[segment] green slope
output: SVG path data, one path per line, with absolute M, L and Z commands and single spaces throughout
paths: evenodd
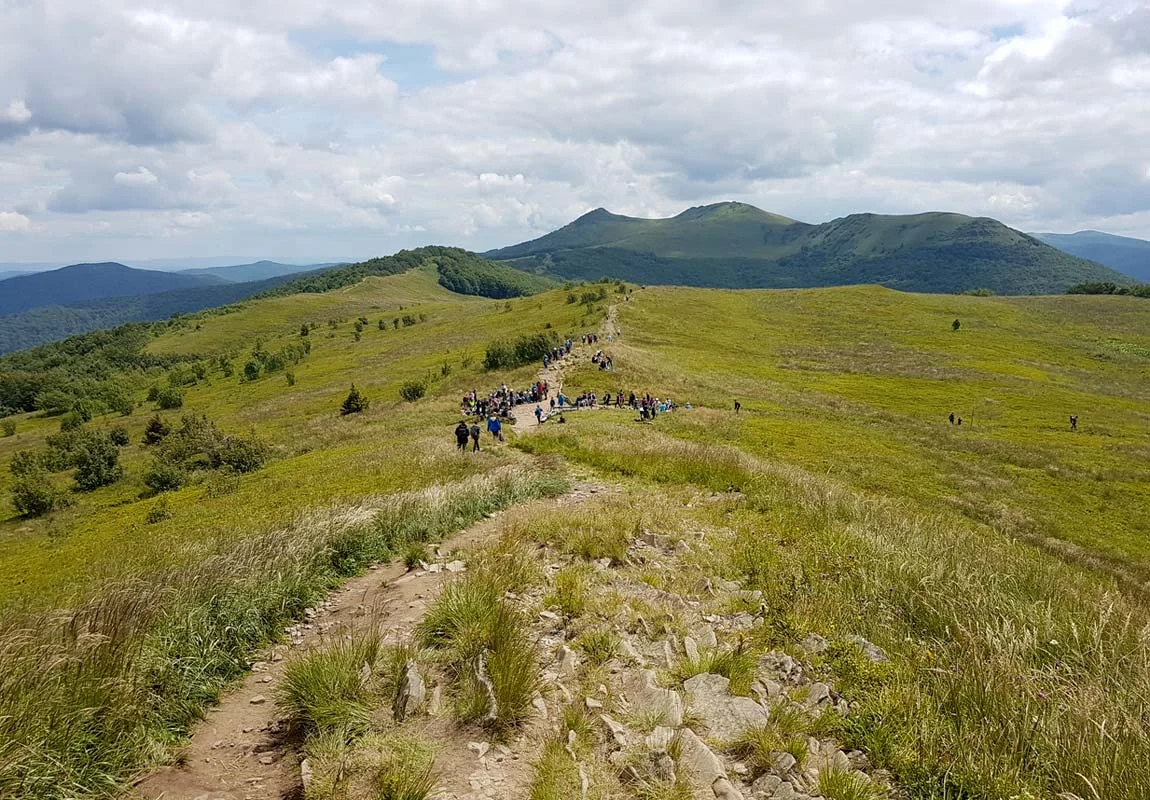
M 692 208 L 670 219 L 636 219 L 598 209 L 539 239 L 487 253 L 486 257 L 509 262 L 523 270 L 570 279 L 593 279 L 606 275 L 644 283 L 733 288 L 790 288 L 875 283 L 908 291 L 955 292 L 984 288 L 1003 294 L 1059 293 L 1075 283 L 1095 281 L 1129 282 L 1126 277 L 1104 266 L 1068 254 L 993 220 L 950 213 L 927 213 L 903 216 L 856 214 L 819 225 L 805 224 L 736 202 Z

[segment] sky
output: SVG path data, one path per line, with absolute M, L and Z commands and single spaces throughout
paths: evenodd
M 904 213 L 937 210 L 992 216 L 1022 230 L 1066 232 L 1089 228 L 1150 239 L 1150 4 L 1128 0 L 815 0 L 793 3 L 759 0 L 241 0 L 0 0 L 0 261 L 58 262 L 231 256 L 302 261 L 363 258 L 432 242 L 483 250 L 536 237 L 596 207 L 638 216 L 668 216 L 694 205 L 733 199 L 812 223 L 859 212 Z

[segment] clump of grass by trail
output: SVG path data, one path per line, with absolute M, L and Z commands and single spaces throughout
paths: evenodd
M 573 429 L 542 432 L 521 445 L 537 453 L 557 453 L 606 471 L 657 480 L 673 498 L 689 484 L 720 492 L 740 488 L 740 502 L 702 503 L 676 512 L 727 533 L 689 557 L 701 569 L 763 592 L 766 624 L 757 629 L 763 645 L 782 646 L 812 629 L 832 638 L 860 634 L 888 651 L 890 664 L 874 664 L 843 643 L 813 660 L 857 706 L 838 731 L 846 746 L 860 748 L 877 764 L 891 769 L 911 798 L 964 797 L 985 800 L 1030 794 L 1039 797 L 1065 792 L 1111 800 L 1140 800 L 1150 782 L 1150 730 L 1144 724 L 1145 697 L 1150 696 L 1150 611 L 1141 595 L 1126 592 L 1112 579 L 1000 535 L 953 512 L 925 513 L 914 501 L 859 493 L 832 479 L 750 455 L 740 449 L 684 440 L 653 430 L 618 429 L 612 438 L 603 437 L 597 420 Z
M 681 683 L 692 677 L 702 674 L 717 674 L 730 680 L 730 693 L 737 695 L 749 695 L 755 678 L 757 663 L 755 656 L 740 644 L 732 649 L 701 647 L 697 658 L 683 657 L 671 668 L 670 674 L 675 683 Z
M 434 765 L 435 749 L 431 743 L 412 735 L 398 732 L 370 734 L 358 739 L 348 735 L 348 731 L 336 728 L 309 739 L 306 748 L 307 757 L 314 770 L 306 796 L 308 800 L 337 800 L 350 797 L 370 797 L 382 800 L 424 800 L 432 795 L 435 785 Z
M 107 587 L 103 594 L 70 612 L 9 621 L 0 634 L 0 708 L 0 795 L 58 798 L 113 792 L 125 774 L 162 755 L 230 680 L 244 673 L 251 650 L 274 639 L 285 624 L 339 581 L 370 562 L 394 558 L 408 542 L 435 539 L 512 504 L 562 491 L 566 480 L 557 472 L 512 468 L 456 484 L 400 495 L 383 501 L 379 510 L 343 522 L 314 519 L 289 529 L 223 546 L 184 568 L 143 576 L 132 582 Z M 326 662 L 296 666 L 293 697 L 301 720 L 312 726 L 355 725 L 360 716 L 356 700 L 343 706 L 343 682 L 348 676 Z M 369 645 L 361 642 L 348 649 L 347 667 Z
M 485 570 L 473 570 L 468 575 L 455 579 L 446 585 L 417 628 L 417 635 L 425 646 L 439 650 L 451 675 L 455 706 L 460 719 L 481 723 L 498 732 L 503 732 L 525 720 L 531 712 L 533 696 L 540 685 L 537 647 L 524 614 L 503 597 L 509 587 L 503 575 Z

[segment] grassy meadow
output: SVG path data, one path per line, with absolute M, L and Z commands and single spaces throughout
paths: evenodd
M 894 774 L 912 799 L 1054 798 L 1067 791 L 1087 800 L 1138 800 L 1150 793 L 1150 607 L 1150 310 L 1141 298 L 1085 296 L 1009 298 L 904 294 L 872 287 L 779 291 L 636 288 L 629 303 L 614 295 L 622 339 L 601 344 L 614 358 L 614 375 L 585 364 L 569 372 L 564 392 L 634 390 L 693 405 L 643 426 L 623 411 L 572 412 L 566 426 L 550 425 L 474 457 L 455 454 L 451 434 L 462 393 L 533 380 L 535 365 L 489 374 L 481 366 L 488 343 L 549 328 L 563 335 L 599 327 L 607 308 L 571 302 L 565 289 L 508 301 L 458 296 L 437 285 L 434 272 L 417 270 L 321 294 L 271 298 L 226 314 L 191 317 L 150 342 L 151 352 L 233 360 L 235 374 L 211 371 L 184 391 L 184 409 L 159 412 L 172 422 L 188 412 L 205 413 L 229 433 L 253 433 L 273 447 L 272 459 L 258 471 L 225 479 L 207 476 L 164 496 L 170 516 L 149 523 L 157 502 L 140 478 L 151 457 L 139 440 L 155 406 L 143 397 L 164 372 L 139 378 L 131 417 L 97 417 L 89 427 L 127 426 L 126 478 L 92 492 L 71 494 L 71 506 L 34 520 L 0 508 L 0 705 L 16 712 L 0 715 L 0 796 L 68 797 L 115 794 L 135 769 L 163 760 L 205 704 L 245 668 L 246 656 L 328 588 L 373 560 L 394 558 L 407 542 L 442 537 L 491 511 L 562 491 L 571 471 L 609 476 L 629 490 L 599 514 L 620 530 L 638 525 L 713 532 L 715 547 L 694 550 L 689 567 L 763 591 L 767 606 L 752 647 L 789 648 L 807 633 L 866 636 L 892 655 L 889 667 L 873 670 L 833 649 L 813 666 L 858 705 L 838 734 Z M 239 369 L 257 344 L 271 351 L 297 342 L 307 322 L 312 352 L 287 370 L 245 382 Z M 535 533 L 569 552 L 598 553 L 594 520 L 554 514 Z M 26 415 L 13 436 L 0 438 L 0 467 L 59 428 L 59 419 Z M 338 408 L 353 381 L 372 401 L 369 411 L 340 418 Z M 428 395 L 412 404 L 399 399 L 401 385 L 425 380 Z M 696 503 L 699 489 L 726 494 L 722 502 Z M 634 522 L 636 504 L 660 511 Z M 6 496 L 12 477 L 0 468 L 0 491 Z

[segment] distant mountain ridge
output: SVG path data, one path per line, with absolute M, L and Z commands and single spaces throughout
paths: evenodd
M 1087 229 L 1071 234 L 1039 233 L 1031 234 L 1036 238 L 1067 253 L 1103 264 L 1142 282 L 1150 282 L 1150 241 L 1129 237 L 1115 235 Z
M 950 292 L 987 289 L 1004 294 L 1061 293 L 1074 284 L 1090 281 L 1130 282 L 1128 278 L 1101 264 L 1074 257 L 995 220 L 941 212 L 899 216 L 855 214 L 822 224 L 804 223 L 742 203 L 726 202 L 690 208 L 674 217 L 659 219 L 632 218 L 597 209 L 538 239 L 484 253 L 487 258 L 506 262 L 523 270 L 565 279 L 596 279 L 605 275 L 642 283 L 731 288 L 789 288 L 873 283 L 907 291 Z
M 0 315 L 12 314 L 47 305 L 64 305 L 108 298 L 145 295 L 177 290 L 208 286 L 222 282 L 220 278 L 136 269 L 115 262 L 78 264 L 47 271 L 7 278 L 0 283 Z
M 337 265 L 332 263 L 301 265 L 286 264 L 268 260 L 263 260 L 253 263 L 217 267 L 197 268 L 180 270 L 178 274 L 203 276 L 235 283 L 263 280 L 313 271 Z

